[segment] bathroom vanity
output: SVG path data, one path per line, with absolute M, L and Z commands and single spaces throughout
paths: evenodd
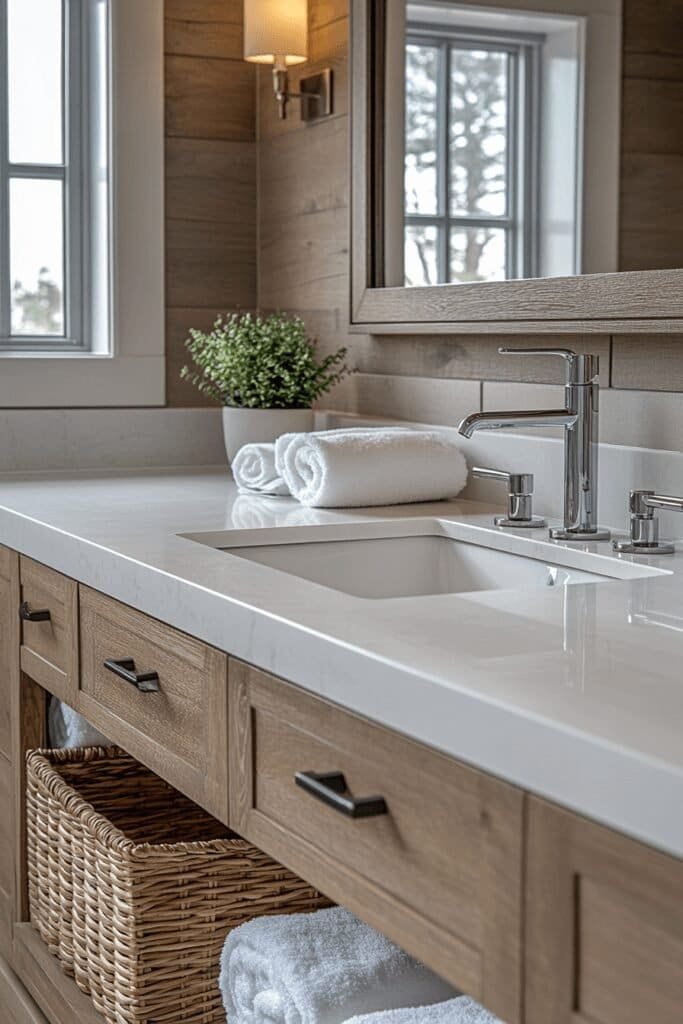
M 0 844 L 0 1005 L 11 1024 L 98 1024 L 98 1013 L 59 967 L 28 922 L 23 825 L 23 751 L 45 743 L 45 701 L 50 694 L 65 700 L 112 740 L 238 832 L 389 936 L 510 1024 L 679 1024 L 683 999 L 683 762 L 680 672 L 681 628 L 658 628 L 657 618 L 672 627 L 683 590 L 683 555 L 647 559 L 618 558 L 606 542 L 576 547 L 553 545 L 533 531 L 499 531 L 491 527 L 491 509 L 463 502 L 346 513 L 305 510 L 289 500 L 261 501 L 240 497 L 223 471 L 6 478 L 0 485 Z

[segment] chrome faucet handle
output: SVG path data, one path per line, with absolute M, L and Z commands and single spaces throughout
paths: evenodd
M 659 495 L 653 490 L 632 490 L 629 497 L 630 525 L 630 536 L 628 540 L 613 541 L 613 549 L 620 553 L 642 554 L 672 554 L 676 550 L 672 542 L 659 542 L 659 523 L 654 509 L 662 509 L 683 512 L 683 498 L 675 496 Z
M 504 355 L 527 355 L 556 356 L 564 359 L 567 365 L 567 375 L 566 384 L 571 385 L 585 385 L 592 384 L 597 378 L 599 371 L 599 356 L 592 354 L 579 354 L 570 349 L 562 348 L 541 348 L 525 347 L 519 348 L 499 347 L 498 352 Z
M 474 477 L 496 480 L 506 483 L 508 491 L 507 512 L 506 516 L 494 516 L 494 524 L 499 527 L 526 528 L 541 528 L 546 526 L 546 521 L 541 517 L 533 515 L 532 505 L 533 499 L 534 478 L 532 474 L 516 474 L 489 468 L 473 467 L 471 472 Z

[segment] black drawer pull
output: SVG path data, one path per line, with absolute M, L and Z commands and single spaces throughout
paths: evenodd
M 108 658 L 104 662 L 104 667 L 144 693 L 159 692 L 160 688 L 158 672 L 154 671 L 138 673 L 135 669 L 135 661 L 131 657 L 117 660 Z
M 37 622 L 49 621 L 51 617 L 50 609 L 31 610 L 28 602 L 22 602 L 20 606 L 19 613 L 20 619 L 24 621 Z
M 318 799 L 346 816 L 353 818 L 363 818 L 379 816 L 389 813 L 384 797 L 378 796 L 355 798 L 349 795 L 344 773 L 338 772 L 317 773 L 313 772 L 296 772 L 295 777 L 296 784 Z

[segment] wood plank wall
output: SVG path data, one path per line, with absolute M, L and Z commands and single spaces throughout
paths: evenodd
M 345 332 L 348 298 L 348 115 L 346 92 L 349 23 L 347 0 L 309 0 L 313 66 L 332 65 L 337 75 L 334 118 L 311 127 L 300 123 L 296 109 L 284 124 L 276 120 L 268 74 L 260 73 L 258 122 L 259 166 L 259 305 L 294 310 L 303 316 L 326 350 L 346 343 L 359 373 L 332 397 L 334 407 L 363 413 L 445 423 L 457 422 L 463 413 L 502 402 L 539 401 L 541 389 L 527 388 L 527 384 L 558 384 L 561 370 L 554 359 L 514 361 L 496 354 L 501 338 L 493 336 L 386 337 L 350 336 Z M 681 53 L 683 0 L 625 0 L 624 117 L 624 180 L 621 192 L 623 227 L 621 244 L 624 263 L 655 251 L 654 235 L 668 225 L 671 256 L 660 250 L 658 266 L 682 266 L 683 210 L 680 187 L 683 176 L 683 60 Z M 621 389 L 683 391 L 683 337 L 601 336 L 564 338 L 553 335 L 533 338 L 534 345 L 562 343 L 602 355 L 602 382 Z M 654 438 L 647 432 L 648 443 L 665 445 L 683 434 L 683 400 L 656 405 L 628 390 L 606 403 L 603 438 L 622 443 L 640 443 L 639 418 L 658 414 L 663 429 Z M 506 381 L 504 395 L 496 381 Z
M 196 390 L 178 379 L 185 358 L 184 342 L 189 327 L 208 328 L 218 312 L 237 307 L 252 308 L 256 301 L 256 116 L 254 68 L 242 60 L 242 0 L 165 0 L 166 206 L 167 404 L 174 406 L 206 404 Z

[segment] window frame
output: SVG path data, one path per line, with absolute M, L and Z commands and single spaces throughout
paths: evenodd
M 88 130 L 85 97 L 87 78 L 83 40 L 88 38 L 89 5 L 71 0 L 62 0 L 62 164 L 12 163 L 9 152 L 9 94 L 7 73 L 0 75 L 0 265 L 7 265 L 7 274 L 0 274 L 0 349 L 47 352 L 85 350 L 91 347 L 85 335 L 87 320 L 86 310 L 85 257 L 90 248 L 85 229 L 88 219 L 84 215 L 89 194 L 90 161 L 88 157 Z M 14 334 L 11 327 L 10 196 L 11 181 L 20 179 L 59 181 L 62 186 L 62 223 L 63 309 L 64 329 L 61 334 Z M 0 0 L 0 24 L 4 27 L 0 35 L 0 67 L 8 68 L 8 0 Z
M 90 255 L 84 261 L 87 331 L 93 335 L 92 348 L 43 346 L 39 349 L 0 348 L 0 408 L 45 408 L 163 407 L 166 399 L 165 317 L 164 78 L 164 0 L 113 0 L 106 8 L 110 61 L 108 89 L 109 166 L 108 171 L 109 255 L 106 271 L 109 300 L 106 326 L 103 322 L 102 307 L 90 301 L 99 280 L 88 280 Z M 89 216 L 95 210 L 100 197 L 95 193 L 87 199 Z M 96 7 L 101 0 L 87 0 Z
M 537 200 L 540 169 L 541 90 L 540 85 L 541 54 L 544 38 L 541 34 L 514 32 L 496 32 L 460 26 L 409 21 L 407 25 L 405 45 L 427 45 L 439 51 L 439 79 L 437 118 L 437 214 L 409 214 L 404 210 L 404 245 L 406 227 L 437 227 L 437 284 L 460 284 L 451 274 L 451 233 L 454 228 L 494 228 L 505 232 L 505 280 L 537 277 L 540 246 L 540 218 Z M 459 48 L 505 52 L 508 56 L 507 74 L 508 108 L 506 122 L 506 179 L 508 203 L 505 215 L 452 214 L 450 205 L 451 187 L 449 134 L 450 130 L 452 54 Z

